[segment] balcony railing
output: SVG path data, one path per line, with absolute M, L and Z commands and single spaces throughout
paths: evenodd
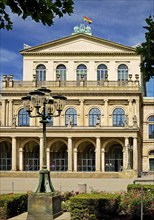
M 8 81 L 10 82 L 3 81 L 2 88 L 21 88 L 19 87 L 25 88 L 40 87 L 42 86 L 55 88 L 60 87 L 74 87 L 72 88 L 79 87 L 116 87 L 137 87 L 139 86 L 139 82 L 138 80 L 132 81 L 13 81 L 12 79 L 12 82 Z

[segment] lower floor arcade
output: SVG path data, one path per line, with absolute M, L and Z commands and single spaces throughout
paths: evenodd
M 129 169 L 132 170 L 136 170 L 141 169 L 141 147 L 137 137 L 124 137 L 114 138 L 102 137 L 85 137 L 81 138 L 73 137 L 66 137 L 58 138 L 47 138 L 46 149 L 47 162 L 47 166 L 48 170 L 55 172 L 118 172 Z M 38 171 L 42 166 L 43 142 L 43 138 L 29 138 L 14 137 L 10 138 L 4 138 L 0 139 L 0 170 L 10 171 L 8 170 L 17 171 Z M 151 161 L 152 157 L 150 157 L 149 162 L 149 168 L 153 170 L 153 166 Z

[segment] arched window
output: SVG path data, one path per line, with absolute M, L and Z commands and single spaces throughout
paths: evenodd
M 41 64 L 42 65 L 38 65 L 36 69 L 36 79 L 39 81 L 46 81 L 46 67 L 45 66 Z
M 123 127 L 125 124 L 125 113 L 123 109 L 119 108 L 118 108 L 114 110 L 113 115 L 113 126 L 116 127 Z
M 62 64 L 61 64 L 57 66 L 56 71 L 56 79 L 62 81 L 66 81 L 66 66 Z
M 153 139 L 154 137 L 154 116 L 150 116 L 148 119 L 149 133 L 149 139 Z
M 118 66 L 118 80 L 121 81 L 127 81 L 128 79 L 128 69 L 127 65 L 123 64 L 122 64 Z
M 21 126 L 29 126 L 29 116 L 26 110 L 25 109 L 21 109 L 19 112 L 18 117 L 18 125 Z
M 74 108 L 71 108 L 67 109 L 67 110 L 65 114 L 65 125 L 68 126 L 69 122 L 69 117 L 71 117 L 72 125 L 73 126 L 77 126 L 77 113 L 75 109 Z
M 97 69 L 97 81 L 105 80 L 105 76 L 107 73 L 107 66 L 103 64 L 100 64 Z
M 77 81 L 83 80 L 86 81 L 87 79 L 87 68 L 84 64 L 80 64 L 77 68 L 76 72 L 77 74 Z
M 101 113 L 99 109 L 98 108 L 94 108 L 90 110 L 89 115 L 89 126 L 96 126 L 96 123 L 98 119 L 100 122 L 101 117 Z

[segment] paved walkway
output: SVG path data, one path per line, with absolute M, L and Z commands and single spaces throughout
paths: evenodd
M 64 212 L 62 215 L 54 219 L 57 220 L 70 220 L 70 213 L 68 212 Z M 27 212 L 25 213 L 24 213 L 18 216 L 8 219 L 9 220 L 26 220 L 27 216 Z
M 134 178 L 130 179 L 112 178 L 52 178 L 52 183 L 55 189 L 56 190 L 61 192 L 72 191 L 79 191 L 80 189 L 80 184 L 86 184 L 86 188 L 87 192 L 91 192 L 91 190 L 95 190 L 111 192 L 126 191 L 127 187 L 127 185 L 133 183 Z M 30 191 L 34 191 L 37 187 L 38 183 L 38 178 L 23 178 L 1 177 L 0 180 L 0 194 L 7 193 L 18 193 Z

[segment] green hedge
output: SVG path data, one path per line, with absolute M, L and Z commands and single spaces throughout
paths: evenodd
M 114 219 L 115 216 L 118 215 L 118 211 L 119 203 L 120 196 L 115 194 L 81 194 L 70 198 L 70 204 L 71 220 L 91 220 Z
M 128 192 L 132 190 L 136 190 L 141 191 L 141 188 L 143 188 L 144 192 L 146 191 L 150 191 L 154 193 L 154 185 L 150 185 L 136 184 L 130 184 L 127 186 L 127 190 Z
M 29 194 L 3 194 L 5 195 L 0 195 L 0 200 L 1 214 L 0 219 L 10 218 L 18 215 L 26 211 L 27 211 L 28 195 Z

